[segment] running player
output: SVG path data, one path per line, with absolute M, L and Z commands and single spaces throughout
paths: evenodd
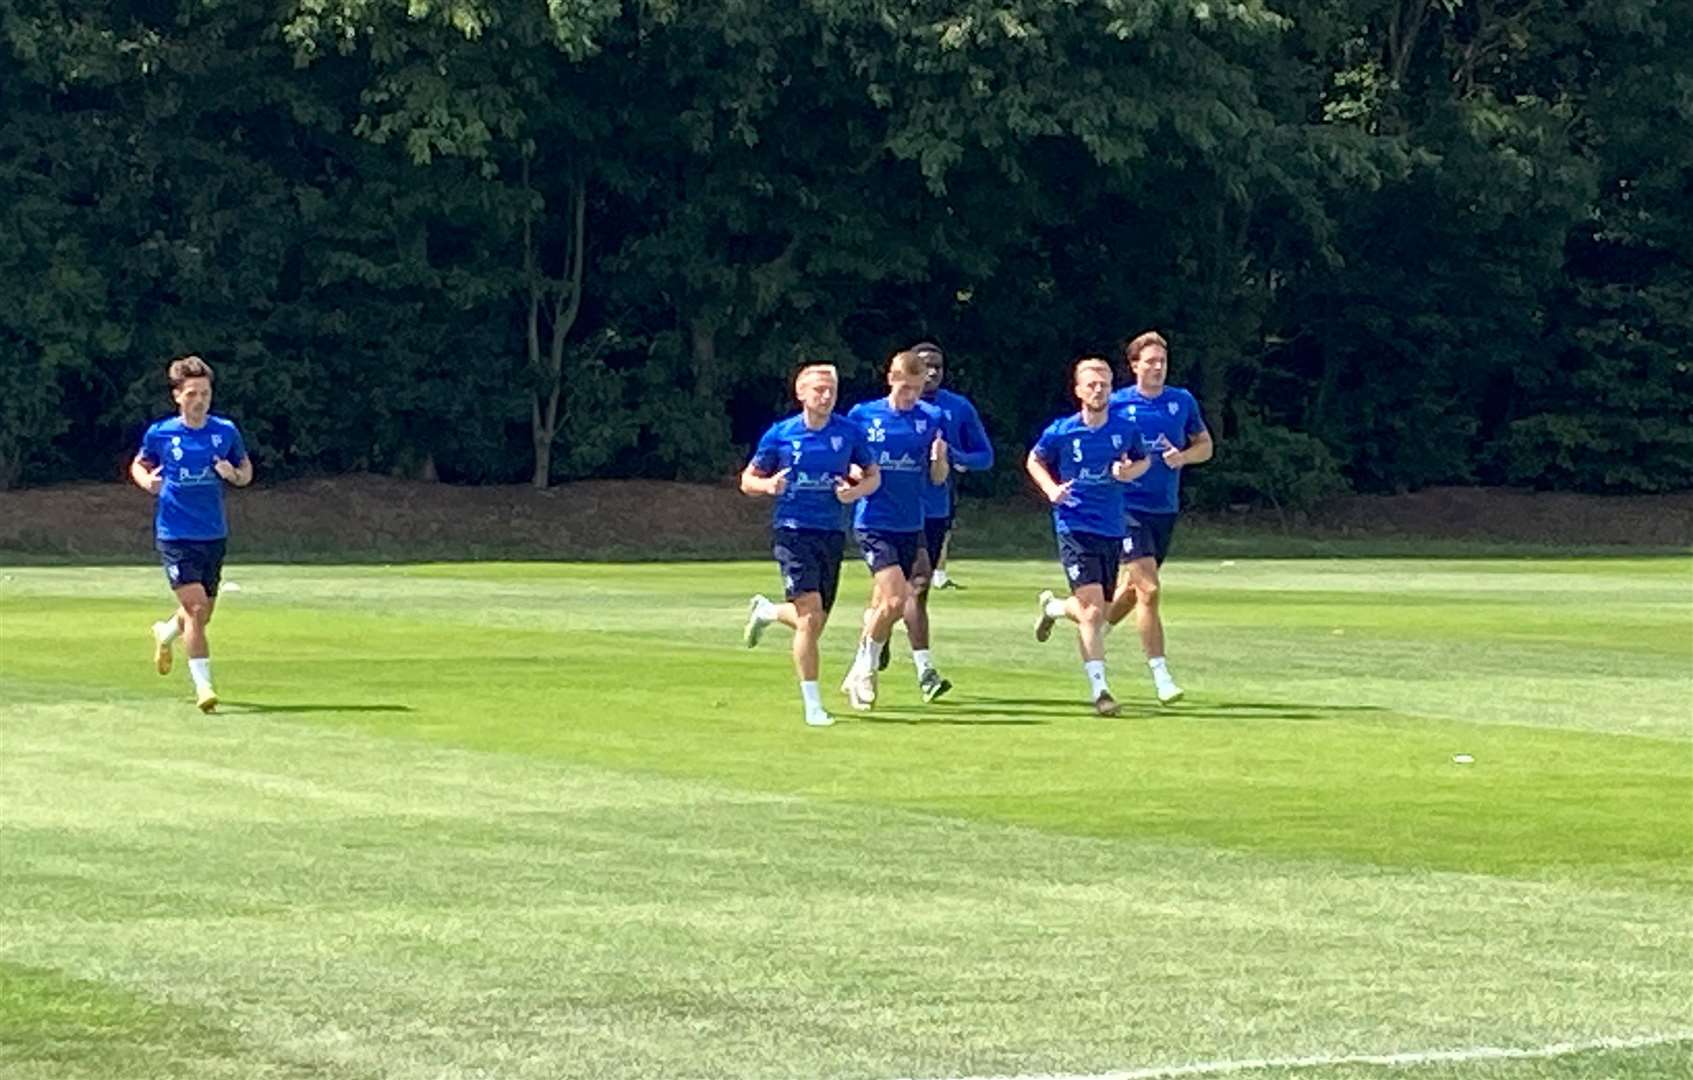
M 155 544 L 179 607 L 170 617 L 152 625 L 155 667 L 162 676 L 173 668 L 173 641 L 182 636 L 198 707 L 208 714 L 216 709 L 218 698 L 213 688 L 207 627 L 212 617 L 220 583 L 228 533 L 223 494 L 225 482 L 243 488 L 253 479 L 253 466 L 235 424 L 211 413 L 213 370 L 199 356 L 186 356 L 171 363 L 167 372 L 178 415 L 155 423 L 146 430 L 129 472 L 135 485 L 156 497 Z
M 799 371 L 794 386 L 802 411 L 773 425 L 762 437 L 739 482 L 743 494 L 773 497 L 772 551 L 784 580 L 785 602 L 778 604 L 761 595 L 752 596 L 743 638 L 749 648 L 757 645 L 766 627 L 776 621 L 793 629 L 792 657 L 799 680 L 806 724 L 819 728 L 835 722 L 823 706 L 819 686 L 819 640 L 835 601 L 844 544 L 845 507 L 875 491 L 881 480 L 861 430 L 853 422 L 834 414 L 839 378 L 834 365 L 812 364 Z M 847 478 L 852 465 L 860 466 L 862 477 L 856 484 Z
M 1027 457 L 1026 470 L 1052 505 L 1061 563 L 1070 586 L 1070 595 L 1061 602 L 1050 590 L 1040 593 L 1035 637 L 1044 643 L 1058 617 L 1077 623 L 1080 650 L 1096 713 L 1103 716 L 1116 716 L 1120 709 L 1109 689 L 1105 671 L 1106 612 L 1117 577 L 1124 530 L 1123 498 L 1126 485 L 1144 474 L 1150 466 L 1135 427 L 1122 415 L 1110 410 L 1112 375 L 1108 361 L 1092 356 L 1079 359 L 1074 367 L 1074 393 L 1081 407 L 1079 413 L 1056 420 L 1046 428 Z
M 878 657 L 895 623 L 903 616 L 910 593 L 909 581 L 922 548 L 925 517 L 923 499 L 927 485 L 944 483 L 949 475 L 948 449 L 943 430 L 944 417 L 938 408 L 920 399 L 928 372 L 923 357 L 907 349 L 891 357 L 888 374 L 889 395 L 854 407 L 848 415 L 862 430 L 882 477 L 879 489 L 854 507 L 854 523 L 860 548 L 874 580 L 858 654 L 842 685 L 854 709 L 870 709 L 876 699 Z
M 1169 362 L 1167 341 L 1158 332 L 1148 331 L 1132 339 L 1124 348 L 1124 360 L 1134 384 L 1111 395 L 1112 408 L 1136 426 L 1154 461 L 1150 470 L 1127 489 L 1124 557 L 1118 589 L 1108 619 L 1114 627 L 1132 611 L 1160 703 L 1177 703 L 1184 694 L 1169 672 L 1165 655 L 1165 640 L 1160 611 L 1160 569 L 1168 555 L 1178 514 L 1181 469 L 1211 460 L 1215 446 L 1192 393 L 1166 383 Z
M 965 396 L 943 388 L 946 358 L 938 345 L 924 341 L 909 349 L 923 359 L 927 371 L 923 399 L 941 410 L 943 436 L 949 448 L 949 467 L 952 474 L 944 483 L 926 485 L 923 498 L 925 515 L 923 545 L 912 574 L 904 619 L 920 689 L 926 702 L 934 700 L 951 689 L 951 682 L 940 675 L 932 660 L 927 604 L 932 583 L 938 585 L 940 567 L 954 519 L 954 491 L 956 474 L 991 469 L 995 454 L 975 407 Z M 888 651 L 885 645 L 878 665 L 881 670 L 888 666 Z

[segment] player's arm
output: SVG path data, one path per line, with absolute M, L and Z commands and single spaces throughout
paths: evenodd
M 252 482 L 254 471 L 251 456 L 243 456 L 239 465 L 231 465 L 228 460 L 221 458 L 214 459 L 213 467 L 217 474 L 227 482 L 237 487 L 244 487 Z
M 1214 445 L 1208 429 L 1202 429 L 1191 436 L 1186 447 L 1181 449 L 1172 448 L 1164 452 L 1163 459 L 1170 468 L 1179 468 L 1184 466 L 1204 463 L 1213 457 Z
M 751 496 L 780 496 L 785 490 L 788 470 L 784 468 L 771 473 L 761 467 L 759 461 L 755 457 L 743 470 L 740 476 L 740 489 L 742 493 Z
M 849 469 L 848 475 L 837 483 L 835 490 L 837 498 L 842 504 L 849 504 L 867 497 L 879 489 L 881 482 L 881 473 L 878 465 L 872 464 L 852 464 Z
M 163 488 L 162 468 L 141 452 L 136 455 L 130 466 L 130 476 L 133 483 L 148 494 L 157 495 Z
M 950 474 L 949 447 L 940 431 L 937 429 L 935 437 L 930 444 L 930 456 L 929 477 L 931 484 L 938 485 L 945 484 Z
M 1137 458 L 1126 453 L 1111 465 L 1112 476 L 1121 483 L 1129 483 L 1140 478 L 1151 467 L 1151 459 L 1143 455 Z
M 959 446 L 951 448 L 950 459 L 952 465 L 958 472 L 983 471 L 993 468 L 994 463 L 994 449 L 977 412 L 972 404 L 968 404 L 959 431 Z
M 1028 474 L 1049 502 L 1056 504 L 1061 502 L 1069 495 L 1070 483 L 1060 483 L 1054 476 L 1042 455 L 1038 445 L 1027 454 L 1025 466 Z

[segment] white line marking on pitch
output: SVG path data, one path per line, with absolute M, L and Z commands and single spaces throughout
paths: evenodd
M 1207 1076 L 1256 1070 L 1312 1068 L 1351 1064 L 1399 1066 L 1496 1060 L 1551 1058 L 1594 1051 L 1635 1049 L 1693 1041 L 1693 1031 L 1625 1038 L 1604 1038 L 1581 1042 L 1556 1043 L 1538 1047 L 1481 1047 L 1382 1054 L 1334 1055 L 1213 1061 L 1148 1067 L 1094 1074 L 1042 1074 L 963 1077 L 955 1080 L 1156 1080 L 1192 1076 Z

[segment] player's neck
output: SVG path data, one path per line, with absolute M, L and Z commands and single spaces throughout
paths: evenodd
M 1140 384 L 1137 381 L 1136 389 L 1142 397 L 1149 400 L 1158 398 L 1167 388 L 1167 384 L 1161 384 L 1154 388 L 1149 388 Z
M 832 416 L 832 411 L 815 411 L 806 407 L 802 412 L 804 426 L 809 430 L 814 431 L 820 430 L 827 426 Z
M 901 405 L 896 394 L 890 394 L 885 399 L 890 408 L 897 412 L 903 412 L 910 411 L 915 408 L 920 398 L 912 401 L 911 403 L 905 405 Z
M 1097 429 L 1106 423 L 1109 418 L 1109 407 L 1096 410 L 1083 406 L 1080 412 L 1081 421 L 1090 429 Z
M 196 430 L 203 428 L 209 420 L 209 413 L 200 419 L 197 423 L 186 413 L 180 413 L 179 418 L 183 426 Z

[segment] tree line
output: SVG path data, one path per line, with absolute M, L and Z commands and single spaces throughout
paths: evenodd
M 145 421 L 169 408 L 161 373 L 169 357 L 198 351 L 217 367 L 218 410 L 237 418 L 268 477 L 367 470 L 465 483 L 552 482 L 595 475 L 701 479 L 728 475 L 762 427 L 789 403 L 788 375 L 805 359 L 839 363 L 846 397 L 876 393 L 887 354 L 921 337 L 938 340 L 1011 461 L 1067 399 L 1069 360 L 1153 327 L 1171 338 L 1173 379 L 1198 393 L 1222 450 L 1195 485 L 1200 500 L 1305 505 L 1335 493 L 1483 482 L 1636 493 L 1693 486 L 1693 0 L 149 0 L 0 0 L 0 486 L 117 475 Z

